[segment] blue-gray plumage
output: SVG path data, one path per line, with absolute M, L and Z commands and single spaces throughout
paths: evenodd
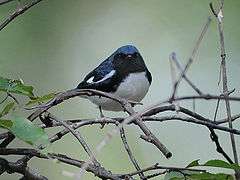
M 129 54 L 133 54 L 137 52 L 139 53 L 139 52 L 136 47 L 135 47 L 131 45 L 125 45 L 127 46 L 123 46 L 118 49 L 117 50 L 115 53 L 120 53 Z
M 151 74 L 148 70 L 146 66 L 142 57 L 136 47 L 131 45 L 127 45 L 119 48 L 111 55 L 97 67 L 87 75 L 84 79 L 77 87 L 79 89 L 94 89 L 110 93 L 115 94 L 123 98 L 136 101 L 141 101 L 146 94 L 151 83 L 152 79 Z M 123 109 L 118 103 L 106 98 L 102 97 L 94 96 L 89 97 L 85 97 L 91 101 L 96 104 L 103 109 L 108 110 L 115 111 L 119 111 Z

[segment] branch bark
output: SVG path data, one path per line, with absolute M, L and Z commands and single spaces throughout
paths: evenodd
M 230 103 L 228 97 L 229 97 L 228 92 L 228 81 L 227 77 L 226 58 L 225 45 L 224 41 L 223 24 L 223 14 L 224 0 L 220 0 L 220 7 L 217 13 L 216 12 L 213 7 L 212 3 L 210 3 L 210 7 L 214 16 L 216 17 L 218 27 L 220 42 L 220 49 L 221 63 L 222 81 L 223 96 L 225 97 L 225 101 L 226 111 L 228 119 L 229 128 L 233 128 L 232 122 L 231 111 Z M 238 163 L 238 157 L 236 145 L 235 138 L 233 133 L 230 133 L 230 137 L 232 148 L 234 159 L 234 161 L 237 165 Z M 240 178 L 240 171 L 235 170 L 235 176 L 237 180 L 239 180 Z
M 4 28 L 17 17 L 22 14 L 26 12 L 28 10 L 42 1 L 43 0 L 32 0 L 31 2 L 24 5 L 20 7 L 17 7 L 15 11 L 2 22 L 0 24 L 0 31 Z M 3 1 L 3 3 L 6 3 L 10 1 L 8 1 Z

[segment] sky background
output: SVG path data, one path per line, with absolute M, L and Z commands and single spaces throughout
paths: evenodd
M 187 61 L 199 34 L 208 17 L 211 13 L 209 9 L 209 0 L 125 0 L 121 1 L 113 0 L 92 0 L 88 1 L 80 0 L 45 0 L 19 17 L 0 32 L 0 76 L 16 79 L 21 78 L 27 84 L 34 85 L 36 95 L 43 95 L 50 92 L 63 91 L 76 87 L 86 74 L 94 68 L 120 46 L 128 44 L 135 45 L 139 50 L 153 76 L 153 81 L 148 93 L 143 102 L 145 106 L 136 108 L 137 110 L 154 103 L 165 100 L 170 96 L 172 86 L 169 59 L 170 53 L 175 52 L 182 65 Z M 139 138 L 140 132 L 136 126 L 130 126 L 126 128 L 127 137 L 133 152 L 141 167 L 151 166 L 157 162 L 161 165 L 176 166 L 185 166 L 196 158 L 204 162 L 210 159 L 222 158 L 215 151 L 215 147 L 209 137 L 209 132 L 205 127 L 177 121 L 161 123 L 146 123 L 149 127 L 173 153 L 173 157 L 169 159 L 164 158 L 155 147 L 145 142 Z M 218 94 L 222 87 L 217 85 L 219 73 L 220 57 L 219 39 L 216 21 L 212 21 L 188 74 L 191 80 L 205 93 Z M 236 88 L 234 96 L 240 96 L 240 83 L 239 79 L 240 65 L 239 59 L 240 55 L 240 24 L 239 20 L 240 12 L 240 1 L 234 0 L 227 0 L 224 6 L 224 30 L 227 59 L 229 90 Z M 120 138 L 117 136 L 96 156 L 105 168 L 116 173 L 135 171 L 124 149 Z M 84 99 L 74 98 L 50 110 L 62 119 L 87 118 L 95 118 L 100 115 L 95 105 Z M 78 172 L 79 169 L 59 163 L 59 164 L 46 160 L 32 159 L 29 164 L 51 179 L 67 180 L 73 179 L 62 175 L 62 171 Z M 71 135 L 67 135 L 60 141 L 50 146 L 53 152 L 66 154 L 77 159 L 85 160 L 87 156 L 79 144 Z M 79 129 L 92 148 L 97 145 L 112 126 L 107 126 L 102 130 L 99 125 Z M 214 114 L 215 101 L 196 101 L 196 112 L 212 119 Z M 229 134 L 217 131 L 222 145 L 227 152 L 232 156 L 229 141 Z M 2 20 L 16 7 L 16 1 L 0 7 L 0 16 Z M 177 95 L 193 95 L 194 91 L 184 82 L 182 82 Z M 221 102 L 218 119 L 226 118 L 225 105 Z M 239 112 L 239 103 L 231 103 L 232 113 L 235 114 Z M 15 179 L 20 176 L 7 174 L 0 177 L 7 180 Z M 25 147 L 26 144 L 15 141 L 9 147 Z M 115 113 L 105 112 L 107 116 L 116 117 L 126 115 L 122 113 Z M 192 109 L 192 101 L 179 104 Z M 56 133 L 59 129 L 54 128 L 47 131 L 49 135 Z M 237 135 L 236 140 L 239 154 L 240 139 Z M 240 129 L 240 122 L 234 122 L 234 127 Z M 84 179 L 96 179 L 91 175 L 86 175 Z

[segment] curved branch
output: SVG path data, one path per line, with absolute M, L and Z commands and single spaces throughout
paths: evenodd
M 156 170 L 176 170 L 181 171 L 186 170 L 198 172 L 206 172 L 206 170 L 198 169 L 183 168 L 167 166 L 160 166 L 158 163 L 154 165 L 143 169 L 138 171 L 132 172 L 125 174 L 114 174 L 107 170 L 102 167 L 91 164 L 86 168 L 86 171 L 93 173 L 96 176 L 103 179 L 120 180 L 124 179 L 126 177 L 137 175 L 143 172 L 146 172 Z M 61 162 L 81 168 L 86 162 L 74 159 L 62 154 L 58 154 L 50 153 L 46 155 L 40 153 L 34 149 L 29 149 L 15 148 L 17 149 L 11 148 L 0 148 L 0 155 L 30 155 L 36 157 L 45 159 L 49 159 L 50 158 L 59 160 Z
M 1 23 L 0 24 L 0 31 L 4 28 L 17 17 L 25 12 L 29 9 L 42 1 L 43 0 L 34 0 L 31 2 L 26 4 L 21 7 L 17 8 L 14 12 Z M 6 3 L 10 1 L 8 0 L 7 2 L 7 0 L 4 2 L 3 0 L 3 3 Z
M 8 3 L 12 1 L 15 1 L 13 0 L 0 0 L 0 5 L 2 5 Z

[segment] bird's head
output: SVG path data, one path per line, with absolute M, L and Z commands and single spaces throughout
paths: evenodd
M 121 71 L 131 71 L 129 72 L 139 71 L 145 69 L 145 64 L 143 59 L 136 47 L 132 45 L 126 45 L 119 48 L 114 52 L 112 56 L 114 65 L 117 69 L 121 69 Z
M 140 56 L 139 52 L 135 46 L 129 45 L 125 45 L 127 46 L 123 46 L 117 49 L 114 54 L 115 59 L 124 60 L 132 60 L 136 59 L 139 54 Z
M 113 56 L 114 56 L 113 58 L 117 61 L 122 61 L 131 60 L 138 59 L 136 58 L 140 55 L 139 52 L 135 46 L 130 45 L 127 45 L 123 46 L 119 48 L 114 52 Z

